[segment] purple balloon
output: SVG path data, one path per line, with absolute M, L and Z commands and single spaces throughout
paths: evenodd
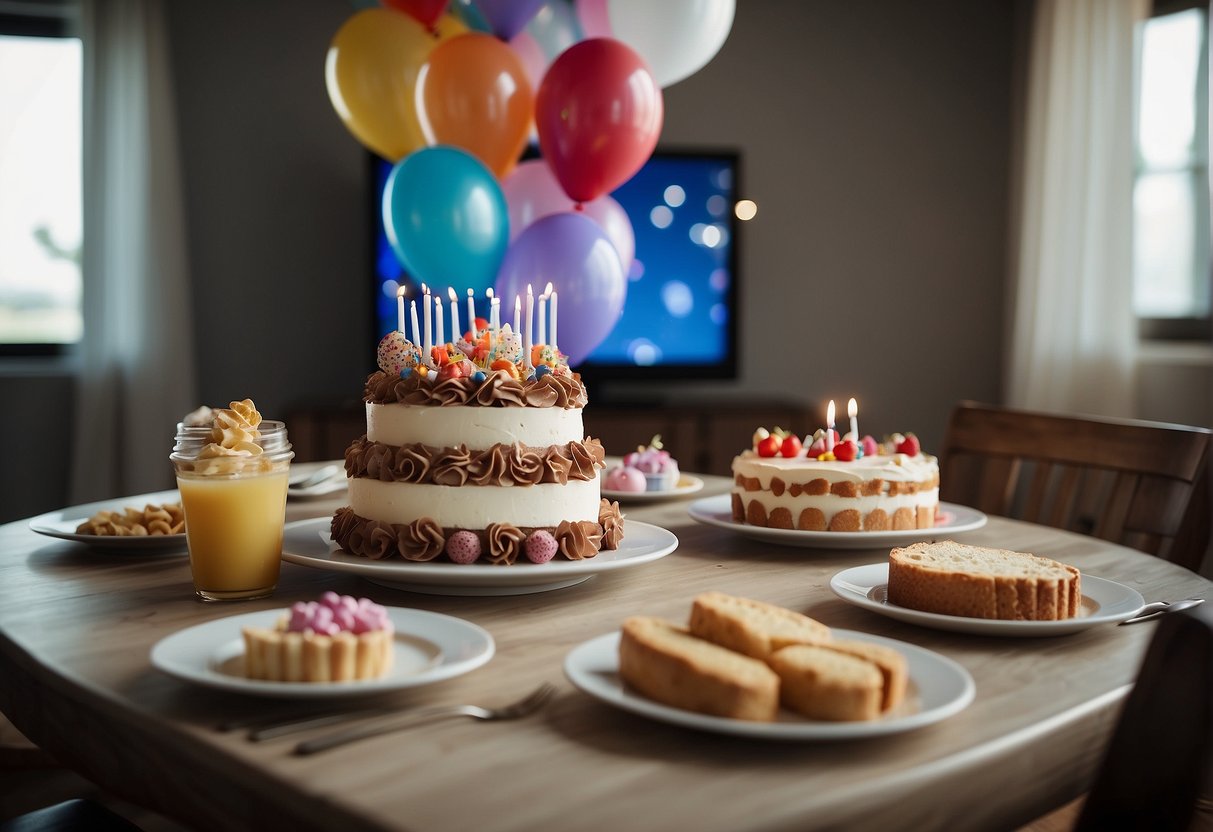
M 617 253 L 601 228 L 593 221 L 575 212 L 548 215 L 535 221 L 510 245 L 498 273 L 494 291 L 502 300 L 503 309 L 511 309 L 514 296 L 525 298 L 529 284 L 538 295 L 550 281 L 558 295 L 558 347 L 574 366 L 581 363 L 615 326 L 623 309 L 627 286 Z
M 546 0 L 475 0 L 475 4 L 495 35 L 507 42 L 520 32 L 535 15 Z
M 564 192 L 548 165 L 541 158 L 520 163 L 500 184 L 507 203 L 511 243 L 536 220 L 552 214 L 569 212 L 576 205 Z M 582 204 L 582 213 L 597 223 L 603 230 L 619 255 L 623 272 L 627 275 L 635 255 L 635 239 L 633 227 L 626 212 L 616 200 L 609 196 L 603 196 Z

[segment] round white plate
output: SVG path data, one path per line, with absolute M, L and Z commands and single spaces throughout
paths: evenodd
M 704 486 L 704 482 L 701 478 L 687 474 L 680 474 L 680 478 L 675 488 L 662 491 L 628 492 L 602 488 L 601 493 L 604 498 L 621 502 L 638 504 L 665 501 L 684 497 L 702 490 Z
M 674 551 L 679 543 L 676 536 L 663 528 L 629 519 L 624 523 L 624 536 L 618 549 L 601 551 L 596 557 L 579 561 L 553 560 L 545 564 L 535 564 L 521 560 L 510 566 L 493 565 L 488 563 L 462 564 L 441 561 L 415 563 L 397 558 L 373 560 L 343 552 L 330 538 L 330 518 L 326 517 L 286 524 L 282 558 L 292 563 L 333 571 L 354 573 L 381 585 L 422 593 L 449 595 L 513 595 L 548 591 L 578 584 L 599 573 L 637 566 L 654 561 Z
M 464 674 L 488 662 L 495 653 L 495 644 L 490 634 L 479 626 L 455 617 L 415 609 L 386 607 L 395 628 L 395 650 L 392 668 L 388 674 L 378 679 L 326 683 L 282 682 L 249 679 L 243 676 L 244 649 L 242 627 L 272 627 L 287 610 L 265 610 L 217 619 L 182 630 L 157 642 L 150 652 L 153 667 L 182 680 L 214 688 L 254 695 L 288 698 L 322 698 L 366 695 L 429 684 Z
M 1082 601 L 1077 617 L 1058 621 L 1016 621 L 981 619 L 924 612 L 890 604 L 887 599 L 888 563 L 882 562 L 843 570 L 832 577 L 829 588 L 842 600 L 895 619 L 932 628 L 990 636 L 1037 637 L 1068 634 L 1106 623 L 1115 623 L 1131 617 L 1144 605 L 1144 598 L 1135 590 L 1115 582 L 1085 574 L 1081 575 Z
M 625 685 L 618 673 L 619 632 L 608 633 L 578 645 L 565 657 L 564 670 L 569 680 L 582 691 L 608 704 L 658 720 L 696 729 L 751 738 L 788 741 L 856 739 L 897 733 L 922 727 L 950 717 L 965 708 L 974 699 L 975 687 L 972 677 L 961 665 L 937 653 L 900 641 L 859 632 L 834 629 L 836 637 L 880 644 L 900 651 L 908 661 L 909 683 L 905 702 L 891 713 L 877 720 L 858 722 L 813 721 L 782 709 L 776 722 L 765 723 L 706 715 L 669 706 L 648 699 Z
M 769 528 L 733 521 L 730 493 L 696 500 L 689 508 L 690 516 L 699 522 L 728 529 L 758 540 L 785 545 L 813 548 L 846 549 L 861 549 L 893 547 L 979 529 L 987 523 L 987 515 L 973 508 L 944 502 L 939 503 L 936 525 L 930 529 L 853 532 L 809 531 Z
M 157 555 L 173 553 L 179 554 L 187 552 L 186 534 L 135 536 L 117 536 L 80 534 L 75 531 L 82 522 L 102 510 L 121 511 L 128 507 L 141 509 L 148 504 L 180 503 L 180 495 L 177 489 L 132 497 L 102 501 L 75 506 L 43 514 L 29 520 L 28 526 L 32 531 L 48 536 L 83 543 L 95 549 L 103 549 L 113 553 Z

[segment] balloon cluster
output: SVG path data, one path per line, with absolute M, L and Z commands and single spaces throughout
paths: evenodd
M 662 88 L 692 75 L 717 53 L 731 29 L 736 0 L 399 0 L 382 0 L 383 6 L 358 10 L 335 34 L 326 57 L 326 85 L 333 107 L 352 135 L 368 149 L 394 163 L 384 194 L 383 217 L 388 238 L 403 267 L 417 280 L 433 285 L 454 284 L 477 291 L 493 286 L 499 297 L 524 296 L 527 286 L 551 283 L 561 299 L 562 349 L 572 364 L 580 363 L 610 332 L 622 311 L 635 242 L 629 217 L 609 194 L 643 167 L 656 146 L 664 118 Z M 537 135 L 542 159 L 518 163 L 533 133 Z

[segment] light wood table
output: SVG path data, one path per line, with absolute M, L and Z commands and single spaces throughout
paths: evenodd
M 1010 829 L 1080 794 L 1088 784 L 1156 624 L 1103 626 L 1056 638 L 1006 639 L 936 631 L 894 621 L 838 601 L 828 589 L 829 577 L 842 568 L 883 560 L 888 551 L 835 551 L 774 546 L 692 521 L 685 500 L 628 509 L 628 515 L 673 530 L 681 540 L 677 552 L 652 564 L 598 576 L 583 584 L 541 594 L 499 597 L 438 597 L 387 589 L 355 577 L 285 563 L 276 596 L 262 601 L 212 605 L 194 601 L 186 558 L 124 558 L 36 535 L 21 521 L 0 527 L 0 707 L 30 738 L 104 787 L 200 829 L 574 830 L 985 829 Z M 616 710 L 575 690 L 562 675 L 562 660 L 574 645 L 615 629 L 629 613 L 684 619 L 693 595 L 713 588 L 798 609 L 832 626 L 884 635 L 927 647 L 960 662 L 976 678 L 976 700 L 958 715 L 917 731 L 873 740 L 830 743 L 771 743 L 696 732 Z M 311 599 L 328 589 L 467 618 L 492 632 L 498 647 L 492 662 L 468 675 L 387 698 L 402 708 L 424 703 L 504 703 L 549 680 L 560 688 L 556 699 L 540 713 L 514 722 L 442 721 L 309 757 L 291 756 L 292 740 L 254 744 L 214 728 L 224 718 L 286 710 L 285 703 L 194 687 L 159 673 L 149 665 L 149 648 L 168 633 L 211 619 Z M 984 529 L 963 535 L 965 541 L 1045 553 L 1139 590 L 1148 601 L 1211 594 L 1211 582 L 1156 558 L 1089 538 L 993 517 Z M 291 518 L 326 515 L 339 499 L 289 505 Z M 727 479 L 710 477 L 702 496 L 727 491 Z

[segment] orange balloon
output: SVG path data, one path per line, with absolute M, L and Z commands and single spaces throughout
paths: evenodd
M 418 79 L 416 101 L 421 130 L 428 144 L 453 145 L 476 155 L 500 180 L 514 167 L 526 144 L 533 116 L 534 96 L 523 63 L 508 45 L 494 36 L 481 33 L 468 33 L 448 39 L 432 51 Z
M 422 67 L 436 46 L 467 31 L 464 25 L 448 14 L 439 20 L 432 33 L 415 19 L 390 9 L 368 8 L 356 13 L 343 24 L 332 40 L 326 57 L 325 78 L 331 103 L 348 130 L 368 149 L 393 162 L 426 145 L 417 117 L 415 95 L 417 79 Z

